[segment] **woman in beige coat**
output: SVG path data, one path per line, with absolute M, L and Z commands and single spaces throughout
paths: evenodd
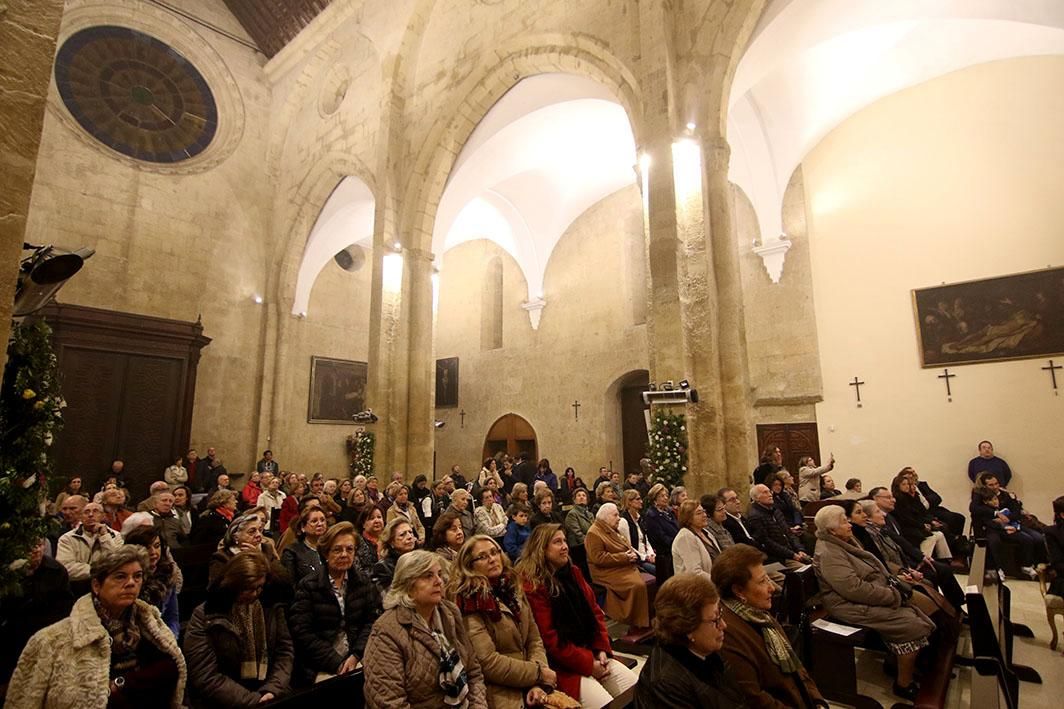
M 627 538 L 622 536 L 618 530 L 620 515 L 615 503 L 606 502 L 598 510 L 596 517 L 584 540 L 588 565 L 593 581 L 606 589 L 606 615 L 615 620 L 628 624 L 637 630 L 650 627 L 647 585 L 637 567 L 638 557 Z
M 699 502 L 694 500 L 687 500 L 680 504 L 677 520 L 681 528 L 672 542 L 672 557 L 675 574 L 692 573 L 711 579 L 712 561 L 711 547 L 719 553 L 720 549 L 715 539 L 706 529 L 709 521 L 709 516 Z
M 509 559 L 495 540 L 485 535 L 476 535 L 465 543 L 458 554 L 453 567 L 448 594 L 459 607 L 473 647 L 483 672 L 487 691 L 488 706 L 494 709 L 520 709 L 524 706 L 540 706 L 548 696 L 545 690 L 557 686 L 557 674 L 549 668 L 545 649 L 533 615 L 511 568 Z
M 874 555 L 860 547 L 854 539 L 850 522 L 842 506 L 830 505 L 819 510 L 815 518 L 818 541 L 815 554 L 815 564 L 823 594 L 823 603 L 830 616 L 839 621 L 875 630 L 898 660 L 898 675 L 892 691 L 899 696 L 911 700 L 915 697 L 917 686 L 912 678 L 918 651 L 928 645 L 928 638 L 935 628 L 934 623 L 922 612 L 908 604 L 903 594 L 904 589 L 891 584 L 889 572 Z

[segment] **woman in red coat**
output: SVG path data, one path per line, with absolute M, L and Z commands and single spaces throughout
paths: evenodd
M 561 524 L 540 524 L 532 531 L 516 568 L 545 647 L 550 666 L 558 675 L 558 688 L 570 696 L 579 699 L 584 707 L 595 709 L 605 706 L 636 683 L 638 677 L 623 664 L 613 659 L 604 616 L 597 604 L 592 590 L 577 567 L 570 562 L 568 545 Z

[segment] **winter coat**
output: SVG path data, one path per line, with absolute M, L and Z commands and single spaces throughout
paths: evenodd
M 550 592 L 545 585 L 534 587 L 526 583 L 523 590 L 534 617 L 552 669 L 556 672 L 558 680 L 557 688 L 575 699 L 580 699 L 580 677 L 591 677 L 596 653 L 602 651 L 612 658 L 612 650 L 604 616 L 598 605 L 591 587 L 586 582 L 578 566 L 573 563 L 571 570 L 576 582 L 582 589 L 585 601 L 592 610 L 594 618 L 588 620 L 595 624 L 594 637 L 589 648 L 560 639 L 555 626 Z
M 900 527 L 902 533 L 909 542 L 916 546 L 920 545 L 923 540 L 932 534 L 924 525 L 931 523 L 932 517 L 928 509 L 924 507 L 917 496 L 902 493 L 896 496 L 896 506 L 892 513 Z
M 353 567 L 348 571 L 344 599 L 344 607 L 342 615 L 325 565 L 317 572 L 302 579 L 298 586 L 290 614 L 290 629 L 297 655 L 296 680 L 305 685 L 313 684 L 317 672 L 335 674 L 345 659 L 334 650 L 334 637 L 340 629 L 346 634 L 349 654 L 361 659 L 373 624 L 382 613 L 381 594 L 368 576 Z
M 719 654 L 715 653 L 702 660 L 683 646 L 659 645 L 655 646 L 641 672 L 636 686 L 635 699 L 635 709 L 742 709 L 746 707 L 745 698 Z
M 505 534 L 507 525 L 507 517 L 501 505 L 496 503 L 489 508 L 484 506 L 478 507 L 474 513 L 474 517 L 476 524 L 476 533 L 490 536 L 497 539 L 502 537 Z
M 281 555 L 281 562 L 287 571 L 293 585 L 298 586 L 301 581 L 308 576 L 318 574 L 324 565 L 320 555 L 317 550 L 311 548 L 301 540 L 299 540 L 285 548 Z
M 769 656 L 761 629 L 751 625 L 741 619 L 725 605 L 721 604 L 722 614 L 727 626 L 723 646 L 720 652 L 733 676 L 746 696 L 747 703 L 752 707 L 768 709 L 788 709 L 792 708 L 813 709 L 812 705 L 805 702 L 796 681 L 802 682 L 811 702 L 824 701 L 815 683 L 803 666 L 796 674 L 785 674 Z M 776 623 L 776 630 L 783 634 L 783 629 Z
M 386 549 L 386 551 L 373 566 L 370 573 L 372 581 L 376 584 L 383 595 L 390 588 L 395 571 L 398 559 L 398 555 L 394 550 Z
M 679 525 L 671 511 L 667 509 L 663 511 L 651 505 L 644 515 L 644 524 L 648 538 L 658 558 L 665 558 L 671 556 L 672 543 L 679 531 Z
M 399 508 L 398 504 L 394 504 L 389 507 L 385 515 L 385 520 L 386 524 L 391 522 L 397 518 L 403 519 L 410 523 L 416 537 L 423 542 L 426 540 L 426 530 L 419 516 L 416 512 L 413 503 L 408 502 L 405 510 Z
M 815 556 L 816 573 L 820 581 L 824 606 L 831 617 L 839 621 L 875 630 L 889 643 L 907 643 L 927 638 L 934 629 L 934 625 L 921 611 L 903 604 L 901 592 L 888 583 L 888 571 L 874 555 L 854 544 L 844 542 L 827 533 L 819 533 Z
M 595 520 L 594 516 L 586 506 L 574 505 L 566 515 L 564 525 L 567 542 L 569 546 L 580 546 L 584 544 L 586 534 Z
M 428 628 L 416 618 L 414 610 L 399 606 L 386 611 L 374 624 L 363 661 L 365 669 L 365 698 L 368 709 L 438 709 L 444 705 L 438 679 L 441 649 Z M 441 600 L 438 609 L 445 636 L 458 653 L 467 674 L 469 691 L 467 696 L 470 709 L 487 709 L 483 674 L 457 607 L 449 601 Z
M 500 602 L 501 619 L 495 622 L 482 613 L 471 613 L 463 617 L 470 641 L 482 670 L 486 687 L 488 705 L 494 709 L 522 709 L 524 698 L 528 690 L 535 685 L 541 667 L 548 667 L 546 652 L 537 626 L 527 602 L 519 601 L 520 621 L 515 620 L 512 610 Z
M 102 524 L 98 525 L 96 536 L 86 534 L 82 525 L 79 524 L 76 528 L 62 535 L 57 542 L 56 560 L 66 568 L 71 581 L 84 581 L 89 579 L 91 560 L 125 544 L 119 533 Z
M 188 480 L 188 470 L 182 466 L 176 465 L 170 465 L 164 472 L 164 481 L 172 488 L 186 484 Z
M 823 475 L 833 469 L 833 464 L 829 463 L 819 467 L 803 466 L 799 468 L 798 475 L 799 484 L 798 495 L 800 501 L 805 502 L 816 501 L 820 499 L 821 487 L 821 479 Z
M 520 555 L 531 533 L 531 527 L 527 525 L 518 525 L 515 520 L 510 520 L 507 526 L 506 532 L 503 539 L 502 545 L 510 560 L 516 562 Z
M 195 518 L 189 543 L 194 546 L 205 545 L 216 546 L 224 536 L 231 521 L 213 509 L 208 511 Z
M 14 708 L 69 709 L 98 709 L 107 706 L 110 690 L 111 638 L 99 619 L 91 595 L 86 594 L 75 603 L 69 617 L 36 633 L 23 651 L 8 688 L 5 706 Z M 170 706 L 182 707 L 186 678 L 186 664 L 175 638 L 163 622 L 157 608 L 137 599 L 133 612 L 143 640 L 148 641 L 175 662 L 179 674 Z
M 693 573 L 711 580 L 712 557 L 706 545 L 691 529 L 684 527 L 679 532 L 673 542 L 672 554 L 674 573 Z
M 218 709 L 236 707 L 257 707 L 262 695 L 269 692 L 280 698 L 288 694 L 293 668 L 293 647 L 282 606 L 263 603 L 266 634 L 266 645 L 269 655 L 268 670 L 266 680 L 252 690 L 257 681 L 240 680 L 240 669 L 243 657 L 243 646 L 237 629 L 231 619 L 231 603 L 222 591 L 211 590 L 205 603 L 196 608 L 186 628 L 183 647 L 189 670 L 189 698 L 192 709 Z
M 629 559 L 626 553 L 631 547 L 627 540 L 601 520 L 595 520 L 585 539 L 588 565 L 593 581 L 606 589 L 606 613 L 611 619 L 642 628 L 649 627 L 649 603 L 646 583 L 634 562 Z
M 781 511 L 777 507 L 766 508 L 760 504 L 755 503 L 750 506 L 745 522 L 748 530 L 759 546 L 768 557 L 769 562 L 780 562 L 794 558 L 795 554 L 803 550 L 802 546 L 798 540 L 790 531 L 788 523 Z
M 182 524 L 181 519 L 173 512 L 167 515 L 162 515 L 154 511 L 150 512 L 152 518 L 154 527 L 156 528 L 168 547 L 172 549 L 179 548 L 183 545 L 186 540 L 186 536 Z

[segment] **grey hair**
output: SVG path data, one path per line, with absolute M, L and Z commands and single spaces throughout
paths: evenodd
M 149 560 L 147 551 L 144 547 L 137 545 L 122 545 L 96 557 L 91 563 L 90 570 L 90 578 L 101 583 L 109 576 L 122 567 L 132 562 L 139 563 L 143 571 L 147 572 L 149 568 Z
M 141 526 L 154 526 L 154 519 L 149 512 L 135 512 L 128 517 L 122 524 L 121 533 L 123 537 Z
M 873 511 L 877 509 L 878 507 L 877 503 L 873 500 L 870 499 L 858 500 L 865 514 L 871 517 Z
M 670 505 L 676 506 L 678 502 L 679 495 L 684 492 L 686 492 L 686 488 L 683 486 L 677 486 L 671 489 L 669 500 Z
M 451 496 L 452 503 L 456 497 L 464 499 L 472 499 L 471 494 L 467 490 L 463 488 L 459 488 L 454 491 Z
M 845 509 L 839 505 L 827 505 L 819 510 L 816 514 L 814 520 L 818 536 L 820 533 L 827 533 L 839 527 L 846 517 Z
M 605 519 L 607 513 L 611 511 L 615 512 L 619 511 L 617 507 L 613 502 L 608 502 L 601 505 L 596 513 L 596 519 L 603 520 Z
M 391 586 L 386 592 L 383 601 L 383 607 L 386 611 L 399 606 L 413 609 L 414 605 L 409 593 L 415 582 L 430 571 L 433 564 L 442 567 L 441 558 L 438 554 L 425 550 L 413 550 L 400 556 L 397 562 Z
M 749 500 L 752 503 L 756 502 L 756 500 L 758 493 L 758 488 L 763 487 L 768 487 L 760 483 L 758 483 L 751 486 L 748 494 Z

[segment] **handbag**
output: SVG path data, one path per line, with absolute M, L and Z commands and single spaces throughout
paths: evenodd
M 899 579 L 894 576 L 888 576 L 887 579 L 889 585 L 899 591 L 903 604 L 908 604 L 912 597 L 913 591 L 913 587 L 906 582 Z

